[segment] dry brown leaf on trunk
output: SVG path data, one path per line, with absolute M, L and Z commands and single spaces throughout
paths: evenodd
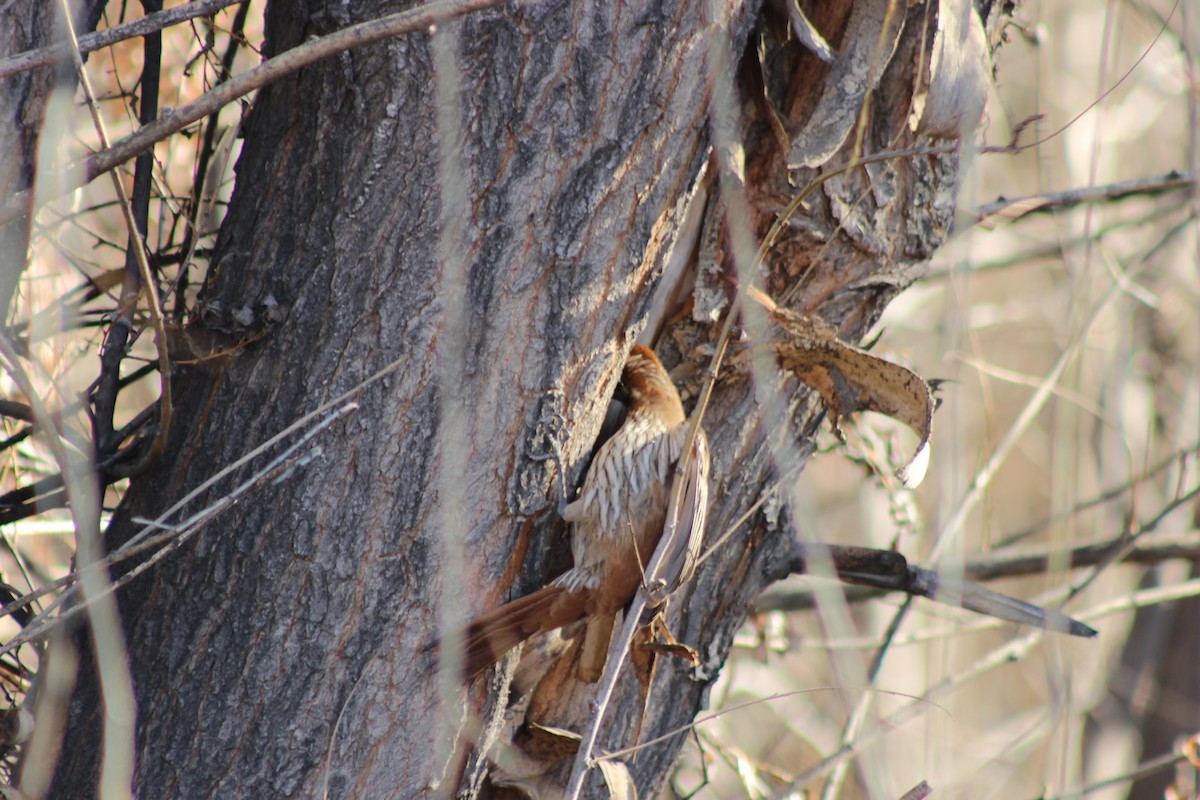
M 639 686 L 639 704 L 641 708 L 641 715 L 633 739 L 635 744 L 641 741 L 641 729 L 650 701 L 650 690 L 653 683 L 659 655 L 665 654 L 689 662 L 693 668 L 700 664 L 699 654 L 694 649 L 678 640 L 667 627 L 663 611 L 660 607 L 659 612 L 646 624 L 638 629 L 631 644 L 630 657 Z
M 906 487 L 915 487 L 922 481 L 928 464 L 932 417 L 935 405 L 930 387 L 920 376 L 906 368 L 839 340 L 834 329 L 819 318 L 803 316 L 784 308 L 776 307 L 770 313 L 776 328 L 770 345 L 779 357 L 781 367 L 818 392 L 826 405 L 834 433 L 842 438 L 839 421 L 842 416 L 856 411 L 867 410 L 885 414 L 906 424 L 919 435 L 919 444 L 912 457 L 895 473 Z

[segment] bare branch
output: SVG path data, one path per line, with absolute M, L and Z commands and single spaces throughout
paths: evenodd
M 976 581 L 985 581 L 1045 574 L 1050 564 L 1063 564 L 1067 568 L 1094 566 L 1109 558 L 1114 547 L 1121 543 L 1120 538 L 1101 542 L 1082 544 L 1065 551 L 1061 548 L 1048 546 L 1011 553 L 999 552 L 972 559 L 963 565 L 963 576 Z M 1200 533 L 1192 532 L 1187 534 L 1154 536 L 1143 540 L 1123 557 L 1121 562 L 1152 565 L 1173 559 L 1200 560 Z M 763 593 L 754 611 L 760 614 L 775 611 L 795 611 L 816 609 L 813 592 L 803 587 L 776 586 Z M 858 586 L 847 587 L 846 596 L 848 602 L 859 602 L 884 596 L 888 590 Z
M 349 27 L 294 48 L 212 89 L 196 101 L 176 110 L 164 113 L 159 119 L 73 166 L 43 184 L 61 194 L 87 184 L 162 140 L 247 94 L 277 81 L 305 67 L 351 49 L 371 44 L 399 35 L 423 30 L 442 22 L 500 4 L 500 0 L 437 0 L 421 7 Z M 20 192 L 0 208 L 0 223 L 5 223 L 22 215 L 28 207 L 28 192 Z
M 228 6 L 244 3 L 249 0 L 193 0 L 169 10 L 154 13 L 124 25 L 84 35 L 78 38 L 79 53 L 87 54 L 125 40 L 142 36 L 161 30 L 189 19 L 211 15 Z M 62 42 L 51 46 L 24 52 L 0 61 L 0 78 L 71 59 L 72 48 L 70 42 Z
M 1164 174 L 1144 177 L 1103 185 L 1021 197 L 1010 199 L 1002 197 L 993 202 L 974 208 L 977 224 L 985 223 L 997 215 L 1002 215 L 1005 222 L 1010 222 L 1030 214 L 1039 213 L 1086 204 L 1108 202 L 1141 195 L 1155 195 L 1174 190 L 1190 189 L 1196 185 L 1196 175 L 1191 172 L 1173 171 Z

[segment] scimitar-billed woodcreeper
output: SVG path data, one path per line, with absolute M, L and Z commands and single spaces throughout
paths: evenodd
M 581 621 L 586 622 L 576 675 L 583 681 L 596 682 L 604 670 L 616 616 L 645 584 L 651 604 L 659 602 L 692 576 L 702 543 L 707 507 L 710 458 L 704 432 L 698 429 L 691 455 L 677 471 L 689 427 L 678 392 L 652 349 L 636 344 L 624 366 L 621 382 L 629 397 L 628 414 L 619 428 L 595 455 L 577 499 L 567 505 L 562 516 L 572 527 L 573 567 L 545 587 L 482 616 L 469 625 L 464 636 L 463 673 L 471 677 L 480 673 L 517 645 L 534 636 Z M 671 535 L 654 576 L 646 573 L 666 527 Z M 666 523 L 675 480 L 683 481 L 672 526 Z

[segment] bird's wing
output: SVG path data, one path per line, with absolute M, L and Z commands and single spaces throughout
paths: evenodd
M 676 427 L 670 434 L 671 461 L 674 473 L 663 531 L 647 572 L 648 600 L 651 606 L 659 604 L 692 576 L 702 546 L 707 512 L 710 457 L 704 432 L 699 429 L 689 458 L 679 457 L 685 443 L 689 425 L 685 423 Z M 682 485 L 677 492 L 674 483 L 682 480 Z

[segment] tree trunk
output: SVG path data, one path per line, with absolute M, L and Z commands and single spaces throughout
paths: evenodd
M 736 280 L 721 214 L 730 201 L 710 153 L 711 81 L 733 81 L 736 118 L 716 110 L 743 141 L 752 233 L 759 239 L 798 186 L 848 161 L 857 137 L 847 126 L 821 161 L 787 173 L 789 135 L 811 128 L 822 98 L 841 93 L 851 127 L 866 96 L 842 90 L 848 78 L 783 35 L 783 11 L 722 2 L 717 21 L 703 2 L 617 4 L 601 1 L 498 7 L 437 26 L 443 50 L 425 33 L 349 52 L 260 92 L 249 120 L 235 194 L 190 332 L 233 354 L 179 367 L 174 379 L 177 408 L 169 446 L 155 473 L 134 481 L 109 534 L 114 547 L 198 485 L 311 411 L 353 389 L 357 408 L 316 436 L 321 452 L 224 513 L 120 596 L 138 695 L 137 795 L 145 797 L 405 797 L 479 787 L 465 769 L 461 696 L 442 704 L 433 645 L 443 630 L 542 585 L 568 557 L 554 462 L 542 459 L 559 414 L 567 425 L 566 463 L 579 466 L 593 443 L 623 360 L 650 314 L 669 254 L 691 254 L 705 300 L 667 305 L 658 350 L 684 364 L 684 388 L 695 394 L 704 362 L 692 346 L 715 339 L 717 326 L 696 318 L 726 308 Z M 762 286 L 801 312 L 822 316 L 854 342 L 945 236 L 957 163 L 953 155 L 924 155 L 859 167 L 819 188 L 770 254 Z M 671 629 L 702 656 L 698 669 L 676 660 L 661 663 L 640 738 L 653 739 L 694 719 L 755 596 L 785 570 L 794 535 L 786 514 L 757 511 L 672 600 Z M 786 380 L 783 410 L 764 415 L 746 378 L 732 373 L 718 386 L 705 422 L 714 455 L 709 543 L 740 519 L 791 466 L 775 462 L 778 440 L 798 441 L 803 456 L 821 410 L 805 390 Z M 934 37 L 937 9 L 900 3 L 877 72 L 862 141 L 864 152 L 939 143 L 910 133 L 908 107 Z M 384 3 L 345 4 L 290 0 L 268 5 L 268 55 L 395 7 Z M 86 668 L 74 700 L 55 797 L 90 794 L 99 758 L 99 692 Z M 854 46 L 874 54 L 887 2 L 820 2 L 812 21 L 840 53 Z M 665 785 L 684 733 L 649 747 L 630 767 L 642 797 L 652 797 Z M 600 744 L 610 750 L 630 744 L 640 712 L 635 681 L 628 677 L 608 713 Z M 227 494 L 298 434 L 202 493 L 175 521 Z M 704 241 L 694 250 L 683 218 L 695 187 L 708 191 Z M 735 65 L 721 73 L 715 46 L 730 47 Z M 482 711 L 486 690 L 479 681 L 466 703 Z

